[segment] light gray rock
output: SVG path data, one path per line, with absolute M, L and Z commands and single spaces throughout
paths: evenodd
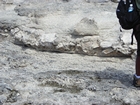
M 114 105 L 128 104 L 132 105 L 139 104 L 139 94 L 140 94 L 139 90 L 132 85 L 132 79 L 135 68 L 135 63 L 132 59 L 124 57 L 102 57 L 73 54 L 61 53 L 51 52 L 37 51 L 26 46 L 18 46 L 13 43 L 11 38 L 7 36 L 5 39 L 0 42 L 0 76 L 0 103 L 7 105 L 28 105 L 26 104 L 39 105 L 39 104 L 46 105 L 50 104 L 59 105 L 72 105 L 70 104 L 77 105 L 75 104 L 82 105 L 90 105 L 94 104 L 101 105 L 109 104 Z M 84 41 L 89 45 L 88 44 L 90 37 L 86 36 Z M 95 40 L 99 36 L 92 36 Z M 82 37 L 79 41 L 81 40 L 83 41 Z M 73 45 L 73 43 L 70 44 Z
M 119 30 L 119 24 L 116 16 L 114 11 L 115 11 L 117 4 L 110 1 L 104 0 L 89 1 L 90 3 L 87 3 L 88 1 L 82 0 L 77 1 L 73 0 L 52 0 L 54 1 L 48 0 L 40 0 L 42 1 L 36 0 L 35 1 L 29 0 L 21 0 L 19 1 L 15 0 L 12 1 L 0 1 L 2 5 L 0 15 L 1 13 L 0 22 L 0 28 L 4 30 L 8 30 L 15 40 L 14 44 L 15 43 L 21 43 L 39 50 L 52 51 L 64 52 L 69 53 L 77 53 L 90 55 L 105 56 L 130 56 L 134 53 L 136 49 L 135 45 L 130 47 L 130 43 L 127 39 L 131 40 L 126 36 L 132 32 L 122 33 Z M 96 35 L 98 37 L 92 37 Z M 10 5 L 10 7 L 7 6 Z M 123 35 L 123 37 L 120 36 Z
M 98 35 L 99 34 L 97 25 L 95 21 L 94 20 L 94 19 L 83 18 L 80 22 L 81 23 L 78 23 L 75 27 L 74 32 L 71 34 L 77 35 L 90 36 L 94 35 Z
M 14 103 L 12 102 L 16 102 L 19 96 L 20 95 L 18 91 L 14 89 L 14 87 L 11 83 L 10 85 L 10 80 L 4 78 L 0 78 L 0 102 L 4 103 L 9 102 Z

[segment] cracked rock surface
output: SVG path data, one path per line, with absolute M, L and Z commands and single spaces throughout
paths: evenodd
M 134 71 L 134 67 L 135 63 L 131 58 L 125 57 L 101 57 L 82 55 L 74 54 L 70 54 L 51 52 L 43 52 L 32 49 L 25 46 L 19 46 L 14 44 L 12 37 L 7 36 L 2 38 L 4 39 L 0 42 L 0 75 L 0 105 L 138 105 L 140 101 L 139 102 L 140 95 L 139 97 L 140 92 L 139 88 L 133 87 L 132 83 Z
M 4 31 L 8 31 L 13 37 L 15 41 L 15 44 L 23 44 L 38 50 L 45 51 L 54 51 L 66 53 L 80 54 L 100 56 L 134 56 L 136 49 L 136 42 L 134 39 L 134 43 L 135 44 L 131 45 L 131 34 L 132 30 L 120 32 L 120 26 L 117 18 L 115 13 L 117 5 L 118 0 L 77 0 L 79 1 L 73 0 L 17 0 L 0 0 L 0 29 Z
M 136 88 L 132 85 L 133 75 L 135 72 L 135 58 L 136 44 L 134 40 L 134 45 L 130 45 L 131 39 L 130 41 L 131 30 L 120 33 L 119 26 L 115 13 L 116 3 L 120 0 L 0 0 L 0 73 L 0 105 L 139 105 L 140 101 L 140 88 Z

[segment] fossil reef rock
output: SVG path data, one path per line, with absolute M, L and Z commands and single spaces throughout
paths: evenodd
M 0 0 L 0 73 L 0 105 L 137 105 L 140 103 L 139 96 L 140 92 L 138 88 L 133 87 L 132 83 L 135 66 L 134 68 L 135 63 L 133 59 L 135 59 L 136 47 L 136 40 L 132 46 L 131 43 L 131 34 L 132 30 L 124 30 L 120 33 L 120 28 L 115 11 L 119 0 Z
M 1 30 L 4 30 L 2 34 L 6 32 L 10 33 L 10 34 L 14 39 L 15 44 L 21 44 L 29 46 L 38 50 L 49 51 L 53 51 L 71 53 L 76 53 L 89 55 L 104 56 L 132 56 L 136 49 L 136 45 L 131 45 L 131 29 L 129 32 L 127 31 L 120 32 L 118 20 L 116 17 L 115 11 L 118 1 L 112 0 L 113 1 L 105 0 L 77 0 L 79 1 L 73 0 L 33 0 L 35 1 L 29 0 L 0 0 L 0 15 L 1 13 L 0 22 L 0 26 Z

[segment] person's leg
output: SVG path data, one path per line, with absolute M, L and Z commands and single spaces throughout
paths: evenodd
M 136 31 L 135 29 L 136 33 L 135 31 L 135 36 L 137 43 L 137 55 L 135 65 L 135 73 L 133 83 L 134 86 L 139 87 L 140 87 L 140 29 L 139 31 L 140 26 L 139 29 L 138 27 Z
M 137 51 L 136 64 L 135 63 L 136 67 L 135 65 L 136 72 L 136 75 L 139 76 L 140 76 L 140 31 L 138 31 L 135 33 L 135 37 L 137 42 Z
M 140 56 L 137 56 L 136 59 L 136 66 L 135 67 L 136 71 L 136 75 L 139 76 L 140 76 Z

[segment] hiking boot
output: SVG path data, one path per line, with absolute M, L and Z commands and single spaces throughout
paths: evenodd
M 140 87 L 140 78 L 137 78 L 134 74 L 133 81 L 133 85 L 136 87 Z

